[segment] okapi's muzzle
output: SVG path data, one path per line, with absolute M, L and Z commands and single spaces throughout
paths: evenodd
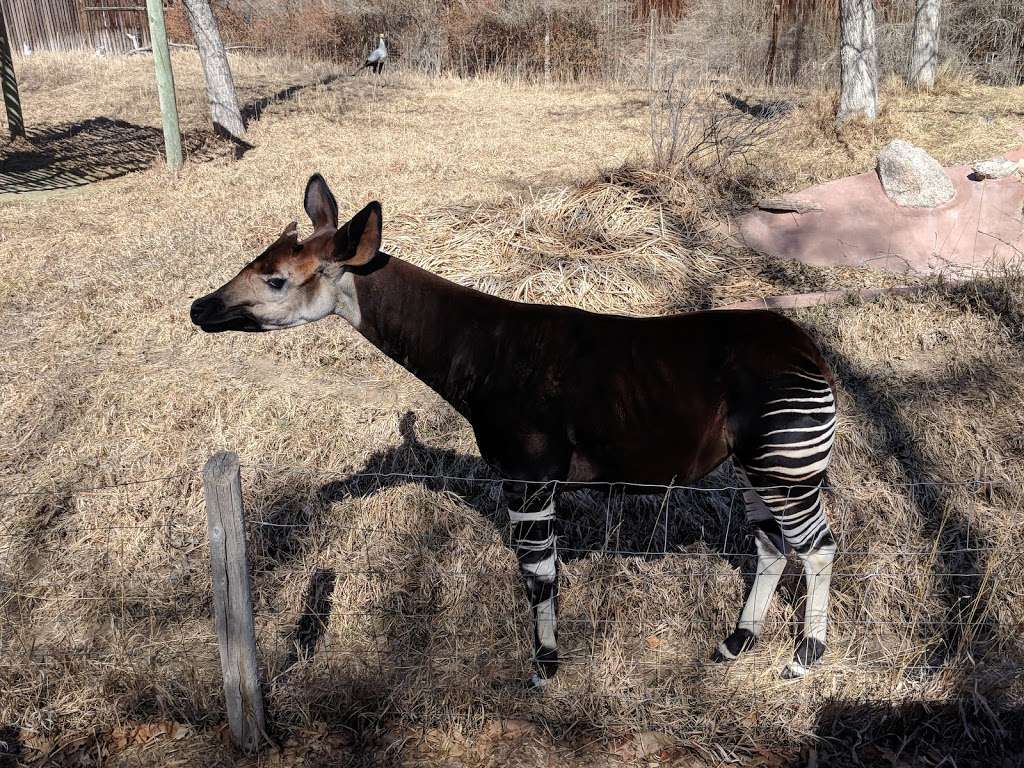
M 259 332 L 264 330 L 259 322 L 243 307 L 228 307 L 217 291 L 195 300 L 192 304 L 190 310 L 190 316 L 193 323 L 208 333 L 216 333 L 228 331 Z

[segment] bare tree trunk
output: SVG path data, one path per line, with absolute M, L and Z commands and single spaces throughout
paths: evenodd
M 182 0 L 191 27 L 202 63 L 207 89 L 212 121 L 216 130 L 223 132 L 236 139 L 244 140 L 246 129 L 241 113 L 226 53 L 217 24 L 208 0 Z
M 656 24 L 656 10 L 653 2 L 649 8 L 649 85 L 651 92 L 656 89 L 657 51 Z
M 545 5 L 545 25 L 544 48 L 544 84 L 549 86 L 551 77 L 550 47 L 551 37 L 551 15 L 550 8 Z
M 772 21 L 768 54 L 767 53 L 765 68 L 765 79 L 768 84 L 774 83 L 776 75 L 776 56 L 778 48 L 780 16 L 781 13 L 780 2 L 777 0 L 773 3 L 772 14 Z
M 837 121 L 841 123 L 855 117 L 863 117 L 868 120 L 874 120 L 877 116 L 877 56 L 873 0 L 840 0 L 841 12 L 840 18 L 841 32 L 841 83 L 840 100 Z
M 931 89 L 934 85 L 938 54 L 938 44 L 941 9 L 941 0 L 917 0 L 913 31 L 909 77 L 909 83 L 912 87 Z

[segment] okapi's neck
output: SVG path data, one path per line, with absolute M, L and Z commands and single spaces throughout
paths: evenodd
M 458 410 L 466 416 L 473 391 L 483 373 L 474 339 L 494 317 L 502 300 L 453 283 L 395 257 L 381 253 L 365 268 L 350 270 L 357 308 L 349 319 L 360 333 L 383 352 L 427 384 Z

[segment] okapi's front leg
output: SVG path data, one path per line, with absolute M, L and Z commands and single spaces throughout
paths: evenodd
M 511 524 L 511 536 L 532 612 L 534 661 L 536 671 L 529 683 L 535 687 L 543 686 L 556 673 L 558 664 L 557 641 L 558 576 L 555 524 L 555 509 L 556 487 L 553 483 L 546 484 L 506 482 L 503 487 Z

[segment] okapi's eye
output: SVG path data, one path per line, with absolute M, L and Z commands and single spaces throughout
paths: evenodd
M 266 284 L 271 288 L 275 290 L 279 290 L 285 286 L 286 279 L 282 277 L 274 277 L 266 280 Z

